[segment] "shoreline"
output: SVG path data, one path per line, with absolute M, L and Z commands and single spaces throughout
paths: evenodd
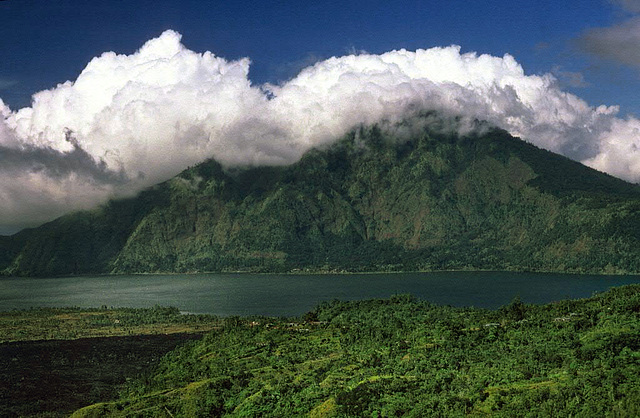
M 582 275 L 587 276 L 640 276 L 640 272 L 587 272 L 571 271 L 549 270 L 507 270 L 485 269 L 447 269 L 443 270 L 404 270 L 382 271 L 326 271 L 322 270 L 275 272 L 262 272 L 235 270 L 233 271 L 200 271 L 178 272 L 148 272 L 126 273 L 88 273 L 63 275 L 41 276 L 0 275 L 0 280 L 5 279 L 16 279 L 20 278 L 37 279 L 80 278 L 135 276 L 175 276 L 179 275 L 190 276 L 215 275 L 244 275 L 267 276 L 339 276 L 362 275 L 386 275 L 403 274 L 458 273 L 495 273 L 534 274 L 552 274 L 578 276 Z

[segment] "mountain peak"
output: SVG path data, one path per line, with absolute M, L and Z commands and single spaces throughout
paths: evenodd
M 131 199 L 112 202 L 97 210 L 69 215 L 29 232 L 24 240 L 14 245 L 3 261 L 8 274 L 45 275 L 106 272 L 121 273 L 219 271 L 363 271 L 475 269 L 594 272 L 640 272 L 638 232 L 633 225 L 640 225 L 640 188 L 524 142 L 496 128 L 471 129 L 464 135 L 441 124 L 412 124 L 360 126 L 329 147 L 309 151 L 299 162 L 288 166 L 250 167 L 229 172 L 213 159 L 189 169 L 174 178 Z

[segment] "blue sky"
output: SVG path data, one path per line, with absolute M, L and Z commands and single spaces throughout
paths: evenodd
M 76 78 L 90 59 L 106 51 L 131 54 L 147 41 L 169 28 L 182 33 L 184 45 L 195 51 L 210 51 L 229 60 L 249 56 L 252 61 L 250 77 L 254 83 L 277 82 L 290 78 L 302 68 L 317 60 L 363 50 L 373 53 L 380 53 L 399 48 L 413 49 L 458 44 L 464 50 L 501 56 L 508 52 L 522 64 L 527 74 L 555 73 L 567 90 L 575 93 L 591 104 L 621 105 L 621 112 L 640 114 L 640 104 L 635 93 L 640 85 L 637 70 L 590 55 L 576 45 L 576 39 L 590 28 L 605 27 L 624 21 L 628 15 L 624 8 L 605 0 L 567 1 L 463 1 L 332 1 L 302 2 L 280 1 L 148 1 L 9 0 L 0 3 L 0 97 L 13 109 L 29 105 L 33 93 Z

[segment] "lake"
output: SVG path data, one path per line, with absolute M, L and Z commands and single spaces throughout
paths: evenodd
M 508 303 L 517 295 L 526 303 L 541 304 L 563 299 L 589 297 L 595 292 L 602 292 L 613 286 L 640 283 L 640 276 L 616 276 L 494 272 L 438 272 L 428 273 L 292 275 L 223 274 L 171 275 L 137 275 L 49 278 L 0 278 L 0 311 L 38 307 L 99 307 L 105 305 L 111 307 L 151 307 L 155 305 L 174 306 L 185 312 L 214 314 L 219 316 L 242 315 L 295 316 L 305 313 L 322 301 L 387 298 L 392 295 L 409 293 L 423 300 L 442 305 L 483 307 L 493 309 Z

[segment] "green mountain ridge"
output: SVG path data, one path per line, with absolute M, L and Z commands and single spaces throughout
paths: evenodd
M 302 271 L 376 271 L 478 269 L 608 273 L 640 273 L 640 187 L 591 169 L 569 159 L 538 148 L 497 129 L 462 136 L 429 126 L 407 138 L 376 125 L 358 128 L 328 148 L 311 150 L 296 164 L 279 167 L 260 167 L 226 171 L 213 159 L 186 170 L 170 180 L 145 191 L 135 198 L 109 202 L 98 209 L 70 214 L 37 228 L 0 239 L 0 268 L 8 275 L 45 276 L 73 274 L 226 271 L 279 272 Z

